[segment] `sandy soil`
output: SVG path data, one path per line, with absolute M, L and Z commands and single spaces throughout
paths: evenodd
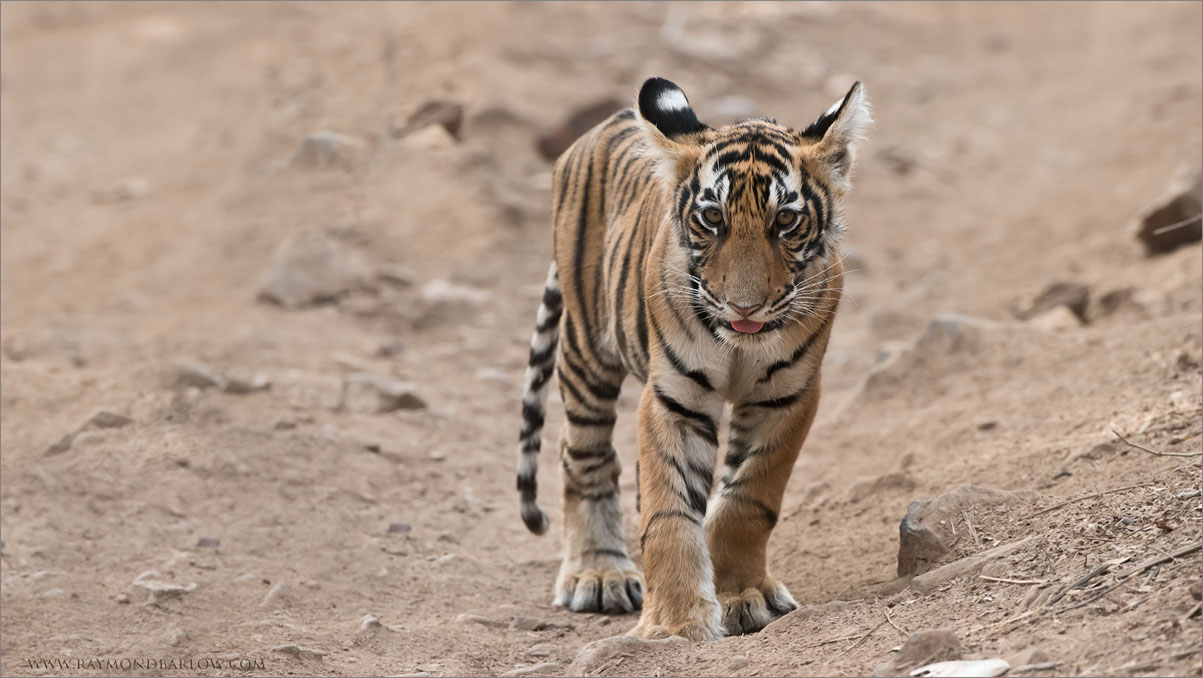
M 1117 572 L 1200 539 L 1201 499 L 1177 496 L 1199 486 L 1203 288 L 1199 245 L 1150 259 L 1131 236 L 1129 221 L 1203 145 L 1200 4 L 663 5 L 3 4 L 0 295 L 3 304 L 0 671 L 7 674 L 493 675 L 521 668 L 534 675 L 862 675 L 887 665 L 911 632 L 953 629 L 966 657 L 1004 657 L 1031 675 L 1199 675 L 1202 634 L 1190 588 L 1201 577 L 1198 551 L 1119 580 Z M 626 632 L 635 618 L 572 614 L 549 606 L 559 538 L 528 535 L 517 516 L 512 467 L 522 369 L 547 260 L 549 169 L 534 141 L 575 109 L 606 97 L 629 98 L 650 74 L 680 82 L 705 118 L 761 113 L 805 125 L 856 77 L 867 83 L 878 118 L 850 207 L 851 277 L 826 364 L 820 418 L 797 466 L 771 547 L 771 567 L 805 607 L 757 634 L 708 644 L 592 642 Z M 941 527 L 957 534 L 950 559 L 1029 539 L 979 570 L 920 591 L 894 581 L 900 520 L 909 506 L 967 484 L 1008 490 L 1003 503 L 974 499 Z M 299 233 L 321 233 L 352 261 L 352 289 L 332 303 L 292 310 L 258 300 L 261 282 L 280 244 Z M 345 374 L 367 371 L 414 383 L 426 409 L 375 413 L 339 409 Z M 1017 320 L 1016 313 L 1057 280 L 1089 287 L 1088 323 Z M 460 139 L 391 133 L 423 101 L 461 102 L 466 114 Z M 179 358 L 199 359 L 223 374 L 268 377 L 271 388 L 242 394 L 180 382 Z M 618 443 L 626 468 L 634 468 L 633 384 L 623 394 Z M 304 138 L 323 129 L 350 136 L 325 157 L 297 156 Z M 123 426 L 90 426 L 64 448 L 53 446 L 99 408 L 133 419 Z M 1128 559 L 1050 605 L 1047 599 L 1108 560 Z M 133 659 L 191 661 L 184 668 L 88 665 Z M 543 453 L 542 494 L 555 498 L 560 483 Z M 1112 428 L 1150 449 L 1189 456 L 1155 456 L 1115 442 Z M 635 532 L 633 473 L 625 476 L 628 536 Z M 186 588 L 150 594 L 147 580 Z

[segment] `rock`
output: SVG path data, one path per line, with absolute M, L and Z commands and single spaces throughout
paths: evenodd
M 552 130 L 539 136 L 537 142 L 537 149 L 542 157 L 549 161 L 554 161 L 563 153 L 583 134 L 628 104 L 628 102 L 612 98 L 607 98 L 577 109 L 562 123 Z
M 525 651 L 525 655 L 527 656 L 539 658 L 553 656 L 559 653 L 556 645 L 549 643 L 540 643 L 530 647 Z
M 226 385 L 226 378 L 211 367 L 197 359 L 184 357 L 175 360 L 173 365 L 175 373 L 174 384 L 177 388 L 197 388 L 204 389 L 211 388 L 224 389 Z
M 1133 287 L 1124 287 L 1107 291 L 1098 298 L 1096 311 L 1094 315 L 1098 318 L 1110 316 L 1125 307 L 1131 305 L 1136 306 L 1133 302 L 1137 290 Z
M 423 286 L 420 293 L 423 300 L 429 304 L 440 305 L 448 303 L 460 303 L 479 304 L 487 302 L 491 295 L 487 291 L 457 284 L 445 279 L 436 279 Z
M 1203 236 L 1203 202 L 1200 191 L 1203 184 L 1203 166 L 1184 164 L 1180 165 L 1163 195 L 1142 209 L 1133 227 L 1137 238 L 1142 242 L 1149 256 L 1166 253 L 1188 243 L 1199 241 Z
M 412 271 L 405 267 L 398 264 L 385 263 L 381 264 L 376 267 L 376 276 L 379 281 L 400 287 L 409 287 L 413 285 L 416 277 Z
M 400 138 L 409 136 L 420 130 L 432 126 L 439 126 L 456 141 L 460 138 L 460 132 L 464 116 L 464 110 L 462 104 L 440 100 L 431 100 L 422 104 L 412 113 L 408 117 L 405 123 L 399 127 L 394 128 L 391 133 L 394 138 Z
M 399 339 L 394 339 L 383 342 L 376 348 L 376 356 L 383 358 L 392 358 L 402 354 L 405 350 L 405 342 Z
M 375 275 L 364 257 L 331 235 L 323 233 L 304 233 L 284 241 L 277 249 L 263 279 L 259 294 L 259 299 L 290 309 L 335 302 L 341 296 L 353 290 L 367 286 Z
M 849 488 L 846 495 L 848 501 L 855 503 L 872 496 L 885 492 L 893 490 L 912 491 L 916 486 L 915 480 L 903 472 L 892 472 L 878 476 L 857 478 Z
M 232 375 L 227 378 L 223 389 L 226 393 L 237 394 L 246 394 L 269 389 L 271 386 L 271 382 L 269 378 L 261 374 L 253 375 Z
M 1083 284 L 1071 282 L 1058 281 L 1049 284 L 1042 291 L 1031 303 L 1028 308 L 1017 314 L 1020 319 L 1029 320 L 1059 307 L 1064 307 L 1069 309 L 1079 322 L 1083 323 L 1087 322 L 1087 314 L 1090 298 L 1090 288 Z
M 273 585 L 265 595 L 260 604 L 261 607 L 269 607 L 286 602 L 290 592 L 290 587 L 285 581 L 281 580 Z
M 202 537 L 198 539 L 197 546 L 199 548 L 218 548 L 220 545 L 220 539 L 216 537 Z
M 930 664 L 914 670 L 909 674 L 917 678 L 921 677 L 982 678 L 991 678 L 1002 675 L 1010 670 L 1010 664 L 1004 659 L 994 659 L 959 661 L 947 661 Z
M 457 545 L 460 544 L 460 540 L 454 533 L 448 532 L 441 532 L 437 538 L 439 542 L 440 541 L 449 543 Z
M 360 626 L 360 631 L 368 631 L 387 628 L 382 624 L 378 618 L 370 614 L 365 614 L 361 621 Z
M 506 623 L 488 618 L 481 615 L 468 613 L 464 613 L 456 617 L 456 623 L 465 624 L 478 624 L 489 627 L 498 628 L 506 627 Z
M 402 410 L 425 409 L 426 403 L 415 393 L 413 384 L 372 373 L 361 372 L 348 375 L 344 379 L 339 409 L 346 412 L 362 414 L 376 414 Z
M 929 571 L 935 568 L 940 560 L 947 554 L 948 550 L 933 531 L 916 523 L 916 519 L 923 506 L 921 502 L 912 502 L 899 527 L 900 543 L 897 561 L 897 574 L 901 577 L 909 577 Z
M 120 604 L 130 604 L 130 599 L 125 593 L 120 593 L 114 596 L 114 601 Z
M 175 647 L 188 638 L 187 633 L 182 629 L 178 627 L 172 627 L 163 634 L 163 642 L 169 646 Z
M 276 652 L 284 654 L 300 659 L 315 660 L 322 661 L 327 652 L 318 649 L 302 647 L 294 644 L 277 645 L 271 649 Z
M 541 662 L 533 665 L 513 669 L 499 674 L 500 678 L 523 676 L 527 676 L 532 674 L 551 670 L 559 666 L 554 662 Z
M 294 166 L 313 168 L 337 168 L 347 170 L 351 169 L 359 163 L 366 151 L 366 144 L 358 138 L 328 130 L 320 130 L 306 137 L 301 143 L 291 161 Z
M 1192 583 L 1189 589 L 1189 593 L 1195 600 L 1199 600 L 1203 599 L 1203 584 L 1197 581 Z
M 1030 319 L 1029 324 L 1039 329 L 1052 332 L 1061 332 L 1073 330 L 1081 327 L 1082 323 L 1068 307 L 1059 306 L 1048 310 Z
M 131 418 L 108 410 L 99 409 L 94 411 L 77 427 L 48 447 L 45 453 L 48 456 L 63 453 L 70 449 L 81 433 L 89 430 L 121 428 L 134 422 Z
M 572 630 L 576 627 L 572 624 L 557 622 L 552 622 L 540 619 L 524 616 L 517 616 L 513 620 L 510 626 L 515 630 L 530 631 L 541 631 L 551 629 Z
M 635 656 L 674 645 L 686 645 L 690 642 L 684 638 L 676 636 L 658 640 L 648 640 L 634 636 L 621 635 L 601 639 L 591 642 L 582 647 L 573 662 L 563 674 L 570 676 L 584 676 L 592 673 L 606 662 L 619 655 Z
M 950 630 L 921 630 L 910 635 L 901 648 L 887 663 L 879 667 L 873 675 L 877 676 L 905 674 L 915 667 L 939 661 L 955 661 L 963 655 L 963 649 L 955 633 Z
M 447 130 L 440 126 L 428 126 L 405 137 L 401 143 L 408 148 L 424 150 L 437 150 L 452 147 L 456 143 L 455 139 Z
M 744 668 L 750 665 L 750 660 L 746 657 L 741 655 L 737 655 L 730 658 L 727 663 L 726 670 L 731 671 L 736 671 Z
M 404 534 L 412 531 L 412 527 L 409 523 L 399 522 L 389 523 L 387 532 L 390 534 Z
M 196 589 L 197 583 L 191 583 L 185 586 L 164 581 L 156 578 L 162 576 L 158 570 L 148 570 L 137 577 L 131 585 L 144 589 L 150 593 L 145 605 L 155 605 L 167 599 L 179 597 Z
M 54 588 L 45 591 L 38 595 L 41 597 L 48 598 L 53 598 L 66 596 L 67 594 L 65 590 L 61 588 Z
M 1036 497 L 1035 493 L 1023 491 L 1009 491 L 972 485 L 961 485 L 930 500 L 911 503 L 900 527 L 899 576 L 911 576 L 921 574 L 935 568 L 940 558 L 954 554 L 947 553 L 954 543 L 962 543 L 966 549 L 978 547 L 972 539 L 967 539 L 957 539 L 956 525 L 964 525 L 966 514 L 978 508 L 994 508 L 1029 502 Z M 942 547 L 946 553 L 939 553 Z
M 1025 545 L 1034 539 L 1035 535 L 1030 535 L 1022 539 L 1002 545 L 974 555 L 963 558 L 915 577 L 910 581 L 911 588 L 921 593 L 928 593 L 941 585 L 958 577 L 968 576 L 979 570 L 989 562 L 1006 556 Z

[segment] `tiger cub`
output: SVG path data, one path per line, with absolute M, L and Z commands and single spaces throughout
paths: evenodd
M 553 603 L 580 612 L 643 612 L 632 634 L 648 638 L 676 635 L 698 640 L 757 631 L 798 605 L 787 589 L 766 571 L 766 545 L 781 508 L 784 489 L 820 402 L 820 368 L 843 287 L 838 243 L 845 224 L 842 209 L 858 144 L 871 120 L 860 82 L 805 130 L 796 131 L 767 118 L 712 128 L 700 122 L 680 87 L 655 77 L 643 84 L 634 108 L 622 110 L 580 138 L 557 161 L 553 175 L 553 231 L 555 259 L 549 268 L 525 378 L 517 478 L 523 522 L 536 535 L 547 531 L 548 517 L 536 504 L 536 474 L 548 385 L 555 371 L 567 416 L 559 447 L 563 473 L 564 552 Z M 619 493 L 620 462 L 611 442 L 621 384 L 629 373 L 643 383 L 638 409 L 639 458 L 636 467 L 643 575 L 630 557 L 624 539 Z M 730 429 L 722 477 L 714 492 L 720 413 L 731 402 Z

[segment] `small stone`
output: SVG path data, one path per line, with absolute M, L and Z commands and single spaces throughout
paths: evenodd
M 261 602 L 261 607 L 266 607 L 285 602 L 288 597 L 290 592 L 290 588 L 286 582 L 282 580 L 275 583 L 266 594 Z
M 422 104 L 412 113 L 408 117 L 405 123 L 392 131 L 392 136 L 399 138 L 411 135 L 424 128 L 436 125 L 442 128 L 455 140 L 459 140 L 464 114 L 463 105 L 454 102 L 439 100 L 431 100 Z
M 955 633 L 949 630 L 925 630 L 911 634 L 904 643 L 901 649 L 895 654 L 890 663 L 895 671 L 908 671 L 921 663 L 930 663 L 938 661 L 955 661 L 963 655 L 963 649 Z M 885 675 L 896 675 L 896 673 L 886 673 Z M 879 670 L 876 675 L 883 675 Z
M 437 305 L 449 303 L 460 303 L 481 304 L 487 302 L 491 296 L 487 291 L 458 284 L 445 279 L 436 279 L 423 286 L 420 294 L 427 303 Z
M 226 385 L 225 377 L 206 364 L 194 358 L 179 358 L 174 362 L 175 376 L 174 381 L 177 388 L 197 388 L 201 389 L 212 388 L 224 389 Z
M 384 628 L 383 625 L 378 618 L 370 614 L 365 614 L 361 621 L 360 628 L 361 631 L 366 631 Z
M 106 410 L 97 410 L 90 415 L 81 428 L 96 428 L 103 429 L 124 427 L 134 421 L 129 417 Z
M 744 668 L 750 665 L 750 660 L 746 657 L 741 655 L 737 655 L 729 658 L 726 669 L 730 671 L 736 671 Z
M 39 597 L 50 598 L 61 597 L 66 595 L 66 591 L 61 588 L 55 588 L 42 592 Z
M 116 188 L 113 193 L 113 197 L 120 201 L 130 201 L 140 199 L 148 195 L 150 191 L 151 185 L 150 181 L 144 177 L 132 177 L 123 181 Z
M 217 549 L 220 545 L 220 539 L 216 537 L 202 537 L 198 539 L 197 546 L 199 548 L 212 548 Z
M 1071 282 L 1058 281 L 1048 284 L 1032 302 L 1026 310 L 1019 314 L 1021 319 L 1028 320 L 1036 317 L 1058 307 L 1068 308 L 1081 324 L 1086 322 L 1090 296 L 1090 288 L 1083 284 Z
M 543 620 L 535 618 L 523 616 L 517 616 L 510 625 L 512 629 L 526 631 L 540 631 L 548 628 L 548 623 Z
M 383 358 L 392 358 L 397 356 L 404 352 L 405 348 L 405 343 L 399 339 L 384 342 L 376 349 L 376 355 Z
M 1078 329 L 1081 325 L 1080 321 L 1068 307 L 1060 306 L 1048 310 L 1030 319 L 1028 323 L 1032 326 L 1042 330 L 1053 332 L 1063 332 Z
M 616 99 L 604 99 L 577 109 L 569 115 L 565 121 L 552 130 L 540 136 L 537 141 L 537 148 L 541 156 L 548 161 L 554 161 L 582 135 L 629 103 Z
M 468 613 L 464 613 L 457 616 L 455 622 L 462 624 L 478 624 L 489 627 L 498 628 L 506 627 L 506 623 L 488 618 L 481 615 Z
M 439 542 L 440 541 L 458 545 L 460 542 L 459 538 L 453 533 L 449 532 L 441 532 L 437 538 Z
M 991 420 L 991 421 L 982 422 L 977 428 L 981 431 L 991 431 L 997 428 L 999 422 Z
M 120 593 L 114 596 L 114 601 L 120 604 L 130 604 L 130 599 L 125 593 Z
M 314 168 L 336 168 L 349 170 L 359 163 L 366 149 L 366 145 L 361 139 L 329 130 L 321 130 L 311 134 L 302 141 L 291 162 L 295 166 Z
M 846 494 L 848 501 L 855 503 L 872 496 L 891 491 L 912 491 L 916 486 L 914 479 L 904 472 L 892 472 L 878 476 L 857 478 L 849 488 Z
M 406 534 L 412 532 L 412 527 L 409 523 L 399 522 L 394 522 L 389 524 L 387 532 L 390 534 Z
M 558 648 L 554 644 L 548 643 L 539 643 L 528 648 L 525 652 L 526 656 L 539 658 L 553 656 L 558 654 Z
M 276 430 L 291 430 L 297 428 L 297 422 L 290 420 L 279 420 L 272 426 Z
M 383 282 L 401 287 L 409 287 L 413 285 L 416 277 L 412 271 L 405 267 L 398 264 L 385 263 L 379 264 L 376 268 L 376 275 L 377 279 Z
M 149 594 L 146 604 L 155 605 L 167 599 L 179 597 L 186 593 L 194 591 L 197 587 L 197 583 L 191 583 L 185 586 L 168 582 L 153 578 L 162 575 L 156 570 L 151 570 L 143 573 L 133 582 L 133 586 L 147 590 Z
M 350 291 L 364 287 L 373 279 L 373 271 L 363 256 L 330 234 L 319 232 L 310 232 L 293 236 L 279 245 L 265 274 L 259 292 L 259 299 L 292 310 L 314 305 L 331 303 Z
M 933 531 L 916 523 L 916 517 L 923 507 L 922 502 L 912 502 L 899 526 L 900 544 L 897 559 L 897 576 L 908 577 L 927 572 L 935 568 L 940 560 L 947 554 L 948 550 Z
M 187 639 L 188 635 L 184 630 L 178 627 L 173 627 L 166 632 L 163 637 L 164 642 L 171 647 L 175 647 Z
M 396 380 L 385 376 L 372 373 L 361 372 L 347 375 L 344 380 L 340 406 L 340 410 L 353 413 L 366 414 L 378 414 L 401 410 L 425 409 L 426 404 L 415 392 L 413 384 Z
M 227 393 L 236 394 L 246 394 L 269 389 L 271 385 L 270 379 L 264 375 L 258 374 L 247 376 L 232 376 L 228 377 L 223 390 Z
M 557 668 L 559 665 L 554 662 L 542 662 L 524 667 L 520 667 L 498 674 L 502 678 L 508 678 L 526 676 Z
M 432 450 L 428 453 L 428 457 L 432 460 L 437 461 L 442 461 L 446 459 L 446 454 L 439 450 Z
M 318 649 L 302 647 L 294 644 L 286 644 L 270 648 L 274 651 L 300 659 L 315 660 L 322 661 L 327 652 Z
M 1199 241 L 1203 236 L 1203 200 L 1200 189 L 1203 184 L 1203 166 L 1184 163 L 1176 171 L 1165 193 L 1143 209 L 1137 218 L 1133 229 L 1149 256 L 1170 252 L 1186 244 Z
M 1199 600 L 1203 599 L 1203 584 L 1197 581 L 1192 583 L 1189 589 L 1189 593 L 1195 600 Z

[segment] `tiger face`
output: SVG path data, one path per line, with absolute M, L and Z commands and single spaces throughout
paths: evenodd
M 681 284 L 690 290 L 696 312 L 708 320 L 716 334 L 732 341 L 750 341 L 805 317 L 827 280 L 820 274 L 835 253 L 844 226 L 840 200 L 848 188 L 856 144 L 870 120 L 860 83 L 805 130 L 798 132 L 767 119 L 751 120 L 713 129 L 698 121 L 682 91 L 664 80 L 661 87 L 644 88 L 638 108 L 650 146 L 659 156 L 660 175 L 673 198 L 673 214 L 686 264 Z

